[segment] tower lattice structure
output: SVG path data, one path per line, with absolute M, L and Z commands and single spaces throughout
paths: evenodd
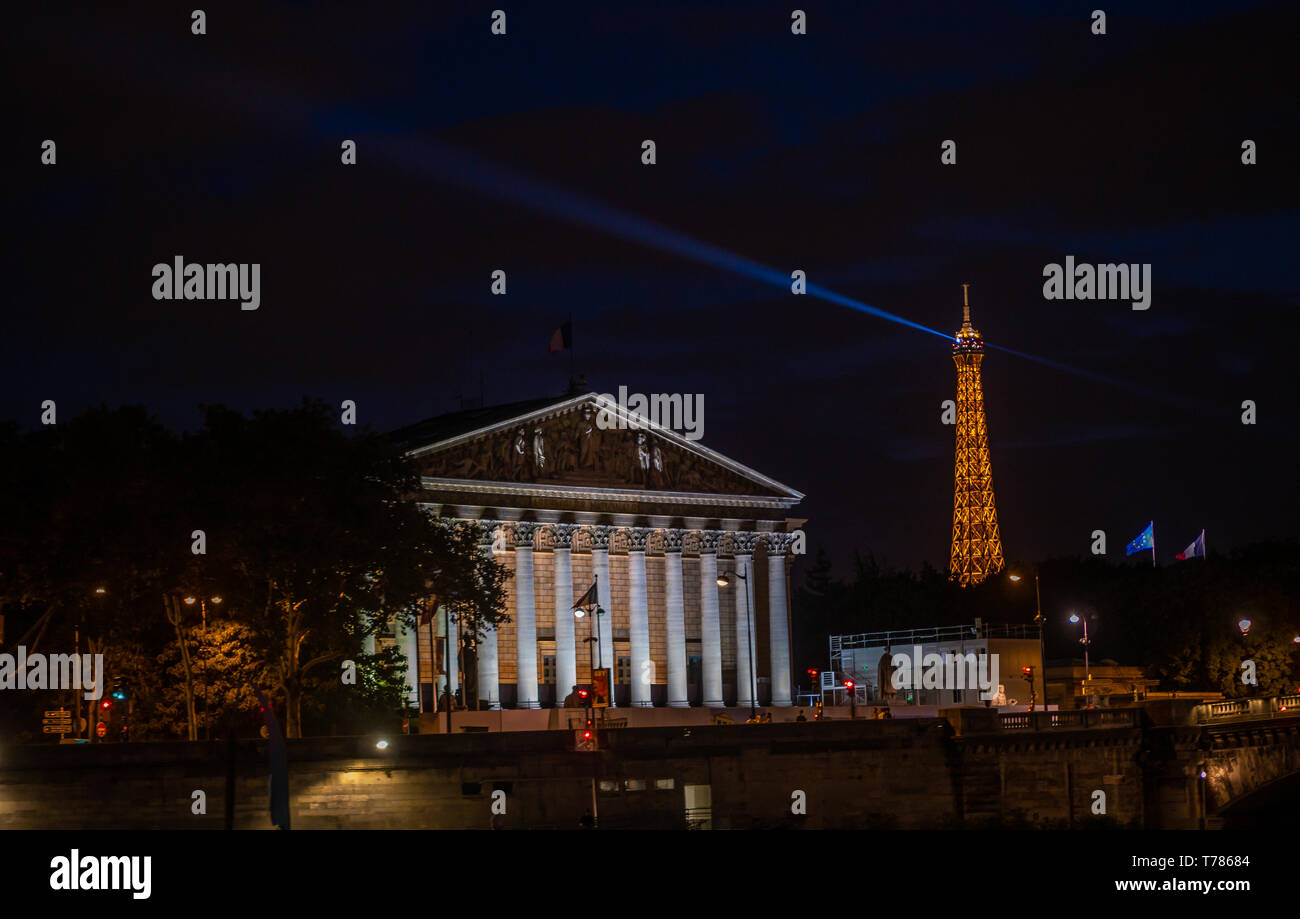
M 981 378 L 981 365 L 984 347 L 980 333 L 972 326 L 966 288 L 964 283 L 963 323 L 952 345 L 953 359 L 957 369 L 956 450 L 953 525 L 949 575 L 963 587 L 978 584 L 1004 568 L 1004 555 L 998 527 Z

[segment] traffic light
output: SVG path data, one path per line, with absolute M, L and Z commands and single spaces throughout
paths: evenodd
M 852 693 L 854 689 L 855 685 L 854 681 L 850 679 L 845 679 L 843 684 L 846 691 Z
M 106 699 L 101 700 L 100 705 L 101 710 L 110 710 L 113 704 L 111 699 Z
M 582 752 L 595 752 L 598 748 L 598 739 L 593 710 L 589 706 L 585 711 L 585 723 L 583 728 L 575 732 L 575 750 Z
M 1026 665 L 1021 668 L 1022 674 L 1026 680 L 1032 681 L 1033 677 L 1034 669 L 1032 665 Z
M 590 691 L 585 688 L 579 688 L 577 693 L 580 701 L 584 704 L 584 708 L 590 704 L 591 696 Z

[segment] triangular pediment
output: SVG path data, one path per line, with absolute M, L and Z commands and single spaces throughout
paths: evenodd
M 782 499 L 797 502 L 803 495 L 668 429 L 661 427 L 598 394 L 581 394 L 513 417 L 496 419 L 486 426 L 408 449 L 423 476 L 436 479 L 624 490 L 630 489 L 680 494 L 736 495 Z

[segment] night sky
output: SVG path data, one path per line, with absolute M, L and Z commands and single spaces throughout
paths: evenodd
M 208 35 L 191 35 L 189 6 L 121 11 L 32 4 L 6 26 L 7 296 L 0 345 L 0 418 L 35 425 L 42 399 L 54 399 L 64 420 L 95 403 L 143 403 L 175 429 L 195 427 L 200 403 L 286 408 L 306 396 L 358 402 L 360 420 L 384 431 L 459 407 L 482 390 L 488 405 L 561 393 L 568 383 L 569 355 L 547 356 L 550 333 L 572 313 L 578 370 L 595 390 L 704 394 L 704 444 L 805 493 L 810 550 L 825 544 L 842 574 L 855 548 L 901 565 L 946 564 L 951 529 L 953 429 L 940 423 L 940 403 L 956 395 L 948 341 L 718 265 L 718 251 L 771 268 L 949 335 L 960 325 L 963 281 L 985 341 L 1048 363 L 989 348 L 984 383 L 1002 537 L 1010 560 L 1087 553 L 1092 529 L 1106 529 L 1112 559 L 1152 518 L 1162 564 L 1205 528 L 1211 551 L 1297 532 L 1297 343 L 1296 18 L 1285 3 L 1063 3 L 805 3 L 809 35 L 790 34 L 790 4 L 489 3 L 479 4 L 206 3 Z M 262 305 L 153 300 L 151 266 L 179 255 L 196 262 L 260 262 Z M 1152 263 L 1151 309 L 1135 312 L 1127 301 L 1045 301 L 1042 268 L 1069 255 L 1082 262 Z M 507 36 L 489 34 L 493 7 L 507 10 Z M 508 296 L 488 292 L 493 269 L 508 271 Z M 342 139 L 358 142 L 358 166 L 340 165 Z M 957 166 L 939 164 L 943 140 L 957 140 Z M 43 139 L 57 141 L 57 166 L 40 165 Z M 1258 425 L 1240 423 L 1242 400 L 1258 402 Z M 641 165 L 641 141 L 656 140 L 658 165 Z M 1107 35 L 1091 34 L 1093 7 L 1106 9 Z M 1258 165 L 1241 165 L 1243 139 L 1258 144 Z

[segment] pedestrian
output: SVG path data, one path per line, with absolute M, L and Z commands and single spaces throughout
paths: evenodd
M 801 708 L 797 713 L 796 722 L 805 722 L 806 720 Z

